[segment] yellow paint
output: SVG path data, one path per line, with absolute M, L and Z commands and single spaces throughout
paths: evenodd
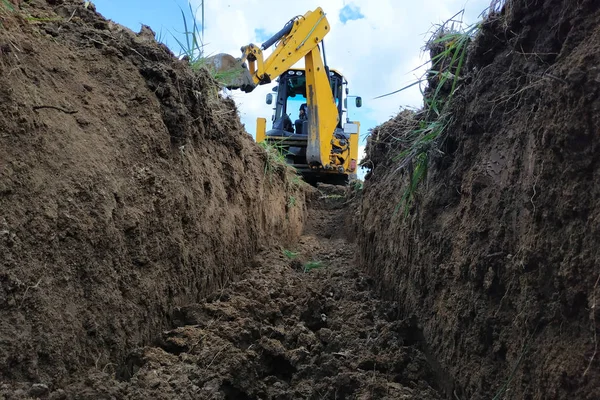
M 257 118 L 256 133 L 256 143 L 260 143 L 264 141 L 266 136 L 266 119 L 264 118 Z

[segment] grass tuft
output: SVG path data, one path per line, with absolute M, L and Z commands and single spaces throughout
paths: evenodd
M 297 252 L 293 252 L 289 250 L 285 249 L 283 251 L 284 256 L 289 259 L 291 260 L 295 259 L 298 255 L 298 253 Z
M 396 211 L 402 206 L 406 217 L 409 213 L 410 209 L 416 198 L 417 191 L 421 183 L 426 179 L 429 166 L 430 157 L 433 151 L 438 151 L 452 119 L 450 105 L 461 83 L 467 54 L 467 49 L 474 36 L 480 30 L 481 22 L 466 26 L 460 20 L 455 20 L 459 15 L 464 14 L 464 9 L 437 27 L 423 49 L 429 51 L 431 64 L 425 75 L 409 85 L 395 91 L 379 96 L 379 98 L 403 91 L 427 81 L 427 88 L 421 90 L 424 100 L 423 117 L 414 129 L 398 140 L 402 142 L 401 150 L 394 160 L 399 163 L 398 170 L 408 171 L 408 183 Z
M 3 8 L 4 8 L 10 11 L 14 11 L 14 8 L 12 4 L 7 0 L 1 0 L 0 3 L 0 7 Z
M 188 3 L 189 9 L 189 16 L 180 6 L 184 30 L 182 33 L 185 39 L 181 39 L 172 33 L 171 34 L 180 48 L 180 52 L 179 57 L 186 57 L 188 60 L 192 69 L 200 69 L 205 63 L 204 50 L 204 46 L 203 42 L 204 38 L 204 1 L 201 1 L 199 8 L 201 8 L 202 18 L 202 22 L 199 24 L 196 17 L 198 9 L 197 8 L 195 13 L 190 2 Z
M 288 164 L 286 162 L 285 155 L 285 151 L 282 146 L 278 146 L 277 144 L 269 143 L 265 141 L 257 144 L 265 151 L 266 156 L 265 161 L 264 172 L 265 176 L 270 176 L 275 173 L 283 171 L 287 168 L 293 168 Z
M 324 267 L 324 266 L 323 262 L 319 261 L 309 261 L 311 262 L 307 262 L 304 266 L 304 272 L 306 273 L 314 269 L 318 269 Z
M 290 207 L 294 207 L 296 204 L 296 200 L 295 196 L 290 195 L 288 201 L 289 208 Z

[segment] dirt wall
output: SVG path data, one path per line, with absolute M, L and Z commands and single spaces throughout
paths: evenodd
M 375 278 L 383 292 L 401 302 L 404 315 L 415 319 L 427 344 L 430 361 L 438 365 L 439 386 L 445 387 L 448 399 L 600 399 L 599 357 L 596 353 L 600 318 L 598 307 L 599 290 L 600 186 L 598 182 L 600 153 L 600 5 L 597 1 L 508 0 L 501 13 L 488 20 L 469 49 L 467 71 L 455 98 L 452 113 L 454 119 L 440 154 L 431 156 L 427 178 L 407 218 L 398 208 L 408 180 L 394 159 L 400 152 L 398 139 L 413 125 L 414 113 L 403 113 L 373 131 L 382 141 L 370 144 L 369 154 L 374 166 L 364 185 L 359 237 L 361 263 Z
M 162 329 L 169 328 L 172 309 L 196 300 L 234 278 L 250 261 L 259 247 L 291 241 L 300 234 L 305 215 L 304 190 L 282 168 L 266 173 L 265 163 L 272 161 L 242 128 L 233 100 L 223 99 L 214 80 L 203 69 L 194 73 L 184 61 L 178 61 L 164 45 L 158 45 L 148 27 L 136 34 L 107 20 L 80 1 L 28 1 L 11 9 L 1 2 L 0 15 L 0 197 L 0 381 L 58 382 L 83 369 L 111 370 L 133 348 L 151 341 Z

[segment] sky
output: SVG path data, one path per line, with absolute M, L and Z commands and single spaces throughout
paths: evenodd
M 316 0 L 204 0 L 204 50 L 206 55 L 228 53 L 239 58 L 241 47 L 250 43 L 260 44 L 274 33 L 278 31 L 293 17 L 322 7 L 331 26 L 330 32 L 324 39 L 328 66 L 341 72 L 349 82 L 350 95 L 363 97 L 363 108 L 357 109 L 349 99 L 349 118 L 361 122 L 360 154 L 363 152 L 369 130 L 395 116 L 402 108 L 421 108 L 422 98 L 418 86 L 378 99 L 376 97 L 404 87 L 422 76 L 427 67 L 421 67 L 428 59 L 423 47 L 434 28 L 464 9 L 462 20 L 468 24 L 480 20 L 480 15 L 490 4 L 490 0 Z M 177 54 L 180 50 L 174 37 L 182 37 L 183 27 L 182 8 L 189 17 L 189 0 L 95 0 L 96 10 L 104 16 L 137 32 L 142 24 L 150 26 L 161 40 Z M 252 93 L 233 91 L 229 93 L 235 100 L 247 131 L 254 136 L 257 117 L 266 117 L 269 122 L 273 108 L 265 103 L 265 98 L 275 84 L 258 86 Z M 198 10 L 202 0 L 190 0 L 193 10 Z M 200 12 L 196 20 L 201 21 Z

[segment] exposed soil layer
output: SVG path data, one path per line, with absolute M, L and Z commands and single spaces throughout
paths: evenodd
M 372 291 L 374 283 L 354 266 L 354 247 L 348 244 L 340 224 L 348 212 L 343 191 L 338 188 L 323 186 L 321 193 L 312 198 L 306 230 L 295 247 L 265 250 L 252 262 L 246 262 L 247 269 L 243 278 L 210 295 L 205 302 L 177 308 L 173 314 L 174 329 L 163 332 L 153 345 L 133 350 L 122 365 L 99 368 L 80 380 L 65 386 L 48 388 L 46 397 L 52 399 L 90 399 L 107 398 L 130 399 L 418 399 L 440 399 L 430 382 L 435 381 L 433 371 L 420 347 L 422 335 L 407 321 L 397 319 L 398 304 L 373 298 Z M 37 388 L 29 384 L 11 386 L 6 399 L 19 398 Z
M 265 175 L 266 154 L 242 128 L 234 102 L 219 97 L 217 84 L 205 70 L 193 71 L 156 41 L 148 27 L 136 34 L 107 20 L 80 1 L 31 0 L 9 9 L 5 0 L 0 7 L 0 382 L 27 382 L 54 387 L 91 368 L 102 372 L 122 363 L 130 349 L 149 343 L 163 330 L 170 327 L 173 309 L 197 301 L 233 279 L 261 247 L 291 241 L 299 236 L 305 215 L 304 190 L 280 167 Z
M 403 317 L 414 317 L 428 345 L 428 354 L 438 362 L 447 399 L 600 399 L 600 357 L 597 353 L 600 324 L 599 300 L 600 258 L 598 247 L 600 228 L 600 4 L 596 1 L 508 0 L 501 13 L 491 17 L 469 49 L 467 69 L 453 102 L 453 118 L 440 155 L 430 157 L 428 176 L 407 218 L 397 208 L 406 189 L 406 176 L 393 158 L 401 151 L 399 139 L 415 126 L 415 114 L 405 112 L 375 130 L 368 151 L 374 167 L 365 183 L 359 227 L 360 259 L 385 294 L 400 302 Z

